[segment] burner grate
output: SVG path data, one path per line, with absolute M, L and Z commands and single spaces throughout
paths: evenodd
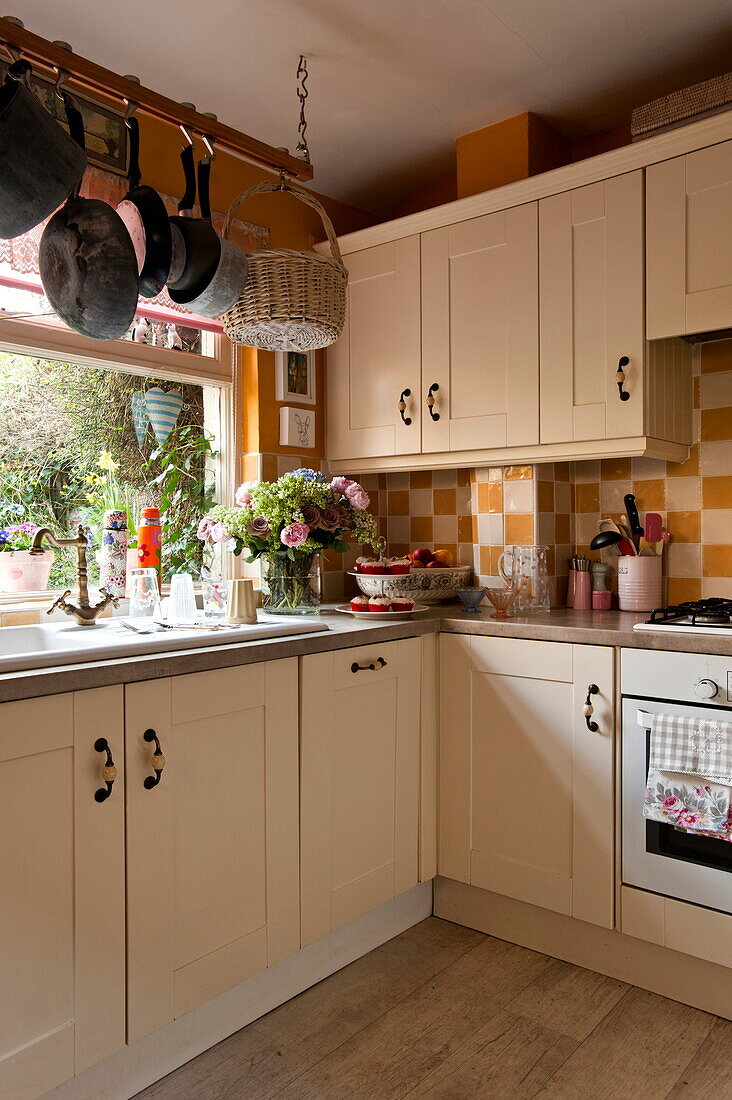
M 691 625 L 723 624 L 732 621 L 732 600 L 721 598 L 712 597 L 695 601 L 691 601 L 656 609 L 651 613 L 651 617 L 646 623 L 654 625 L 677 622 L 688 619 Z

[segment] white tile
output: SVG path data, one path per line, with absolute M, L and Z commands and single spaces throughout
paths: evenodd
M 699 377 L 701 373 L 701 343 L 696 343 L 692 349 L 692 373 L 693 377 Z
M 701 531 L 702 544 L 732 544 L 732 509 L 703 509 L 701 513 L 702 520 Z
M 554 515 L 551 513 L 539 513 L 538 524 L 538 542 L 541 544 L 554 545 L 555 528 Z
M 711 441 L 700 443 L 700 466 L 702 475 L 709 476 L 720 476 L 732 473 L 732 441 Z
M 671 511 L 688 510 L 696 510 L 700 508 L 701 494 L 699 477 L 669 477 L 666 482 L 666 491 L 667 509 Z
M 387 518 L 387 536 L 389 542 L 410 543 L 410 518 L 407 516 L 395 516 Z
M 632 460 L 632 475 L 634 479 L 639 480 L 658 479 L 666 476 L 666 464 L 663 460 L 644 457 L 634 457 Z
M 487 467 L 480 467 L 475 469 L 475 480 L 479 483 L 486 483 L 494 479 L 490 478 L 491 468 Z
M 433 495 L 431 489 L 411 489 L 409 499 L 410 511 L 410 515 L 422 517 L 433 515 Z
M 598 531 L 598 516 L 594 513 L 578 513 L 575 518 L 575 539 L 577 543 L 582 545 L 589 544 L 593 537 Z
M 732 372 L 719 372 L 702 375 L 701 380 L 701 409 L 707 409 L 723 408 L 732 406 Z
M 692 417 L 692 436 L 693 442 L 699 442 L 701 438 L 701 409 L 694 409 Z
M 481 575 L 478 582 L 483 586 L 489 588 L 503 588 L 506 584 L 500 576 L 485 575 Z M 489 611 L 490 609 L 490 603 L 489 605 Z
M 456 543 L 458 530 L 456 515 L 435 515 L 433 522 L 433 535 L 435 544 L 435 548 L 439 548 L 441 544 L 448 543 Z
M 458 515 L 466 515 L 471 513 L 471 490 L 469 486 L 462 486 L 457 488 L 456 495 L 456 506 Z
M 494 513 L 489 515 L 490 544 L 494 546 L 500 546 L 504 544 L 504 517 L 503 513 Z
M 534 486 L 533 481 L 512 481 L 504 481 L 503 498 L 505 512 L 512 513 L 519 512 L 523 513 L 532 512 L 534 507 Z
M 433 472 L 433 488 L 454 488 L 457 484 L 457 470 L 437 470 Z
M 676 578 L 695 578 L 701 575 L 701 545 L 695 544 L 670 543 L 667 550 L 666 572 L 668 576 Z
M 488 475 L 487 480 L 490 482 L 499 482 L 503 480 L 503 467 L 490 467 L 488 470 Z
M 719 597 L 727 599 L 732 599 L 732 578 L 728 577 L 719 578 L 703 577 L 702 580 L 701 593 L 703 598 L 714 597 Z
M 543 481 L 550 481 L 554 480 L 554 462 L 548 463 L 538 463 L 535 467 L 538 480 Z
M 593 460 L 589 461 L 577 462 L 573 464 L 573 468 L 574 482 L 583 484 L 595 482 L 600 480 L 600 462 Z
M 628 493 L 632 491 L 632 483 L 628 480 L 619 480 L 617 481 L 604 481 L 600 483 L 600 506 L 602 514 L 617 513 L 622 513 L 625 511 L 624 496 Z
M 473 548 L 473 554 L 472 559 L 474 572 L 479 575 L 480 565 L 480 547 L 476 545 Z
M 355 480 L 359 481 L 363 488 L 368 491 L 376 491 L 379 487 L 379 475 L 374 473 L 368 473 L 357 476 Z
M 492 516 L 486 513 L 477 515 L 477 519 L 478 541 L 480 545 L 491 545 L 491 522 Z
M 470 488 L 470 494 L 471 514 L 476 515 L 478 512 L 478 484 L 472 484 Z
M 286 473 L 291 472 L 301 467 L 300 459 L 296 456 L 286 455 L 278 455 L 277 460 L 278 476 L 281 476 Z
M 473 543 L 459 543 L 457 549 L 457 564 L 462 565 L 468 565 L 472 563 L 473 557 Z

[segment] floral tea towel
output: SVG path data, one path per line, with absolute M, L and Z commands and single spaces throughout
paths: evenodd
M 703 779 L 658 770 L 650 766 L 644 798 L 643 816 L 647 819 L 669 824 L 682 831 L 698 833 L 727 840 L 732 839 L 729 828 L 730 818 L 730 787 L 708 782 Z

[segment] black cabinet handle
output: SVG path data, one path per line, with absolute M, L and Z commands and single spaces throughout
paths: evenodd
M 624 368 L 629 365 L 629 358 L 626 356 L 622 356 L 619 361 L 616 373 L 616 382 L 618 387 L 620 400 L 625 401 L 630 400 L 630 393 L 624 389 L 624 385 L 626 378 Z
M 95 791 L 94 798 L 96 802 L 101 803 L 107 800 L 111 795 L 114 782 L 117 777 L 117 769 L 114 763 L 109 745 L 106 738 L 101 737 L 96 740 L 94 744 L 95 751 L 101 753 L 106 753 L 106 758 L 101 773 L 105 786 L 100 788 Z
M 145 742 L 149 743 L 154 741 L 155 747 L 155 751 L 151 758 L 151 765 L 156 775 L 146 777 L 143 784 L 144 788 L 149 790 L 154 788 L 160 783 L 162 772 L 166 763 L 157 734 L 153 729 L 148 729 L 143 733 L 143 738 Z
M 375 671 L 380 670 L 387 666 L 387 661 L 382 657 L 378 657 L 375 662 L 367 664 L 361 665 L 357 662 L 353 662 L 351 666 L 351 672 L 356 673 L 360 671 Z
M 407 407 L 405 399 L 406 398 L 411 396 L 411 389 L 407 388 L 402 391 L 398 404 L 398 407 L 402 421 L 407 426 L 412 425 L 412 418 L 405 415 Z
M 595 683 L 588 686 L 587 694 L 583 710 L 583 714 L 586 722 L 587 727 L 590 732 L 596 732 L 599 728 L 598 724 L 591 717 L 594 711 L 591 701 L 591 696 L 599 693 L 599 688 Z
M 429 387 L 427 395 L 426 402 L 430 416 L 433 421 L 438 421 L 440 418 L 440 414 L 434 412 L 435 399 L 434 394 L 435 392 L 439 391 L 439 384 L 435 383 Z

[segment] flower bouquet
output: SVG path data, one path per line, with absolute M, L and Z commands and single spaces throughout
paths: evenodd
M 359 544 L 374 544 L 377 537 L 376 521 L 368 512 L 369 497 L 360 484 L 343 476 L 329 480 L 311 469 L 300 469 L 284 475 L 274 482 L 244 483 L 235 494 L 235 507 L 216 506 L 200 521 L 197 533 L 200 540 L 210 543 L 224 543 L 237 555 L 247 550 L 247 562 L 262 561 L 262 609 L 273 613 L 300 614 L 316 612 L 320 607 L 319 556 L 324 550 L 347 551 L 349 535 Z

